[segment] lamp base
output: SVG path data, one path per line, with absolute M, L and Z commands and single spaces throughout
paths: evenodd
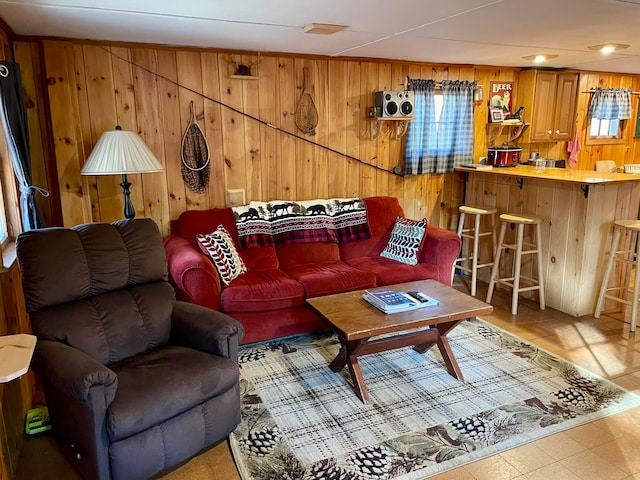
M 128 182 L 126 173 L 122 173 L 122 181 L 119 185 L 123 188 L 124 200 L 124 215 L 126 219 L 131 219 L 135 218 L 135 210 L 132 204 L 130 197 L 130 187 L 132 183 Z

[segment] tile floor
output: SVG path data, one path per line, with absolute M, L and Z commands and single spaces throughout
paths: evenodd
M 438 480 L 640 480 L 640 408 L 638 408 L 565 431 L 431 478 Z M 493 297 L 494 313 L 483 318 L 562 357 L 609 379 L 625 388 L 640 393 L 640 334 L 631 333 L 622 313 L 603 314 L 599 320 L 589 316 L 575 318 L 549 308 L 540 312 L 536 303 L 521 298 L 518 316 L 511 316 L 509 291 L 499 289 Z M 79 479 L 71 466 L 61 457 L 50 436 L 36 438 L 27 438 L 14 480 Z M 240 480 L 228 447 L 224 442 L 161 477 L 164 480 Z M 467 277 L 456 277 L 454 287 L 468 293 Z M 480 282 L 477 297 L 483 299 L 486 292 L 486 285 Z

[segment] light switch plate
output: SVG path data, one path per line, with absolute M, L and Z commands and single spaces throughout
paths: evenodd
M 226 203 L 227 207 L 234 207 L 243 205 L 246 203 L 245 198 L 245 189 L 231 189 L 226 191 Z

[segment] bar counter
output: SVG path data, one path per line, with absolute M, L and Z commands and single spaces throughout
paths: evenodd
M 520 165 L 513 167 L 493 167 L 489 169 L 482 169 L 463 167 L 456 168 L 456 171 L 482 173 L 514 177 L 542 179 L 563 182 L 583 184 L 598 184 L 611 183 L 634 182 L 640 181 L 640 175 L 636 174 L 601 172 L 586 170 L 579 170 L 568 168 L 538 167 L 526 165 Z
M 613 230 L 612 221 L 620 219 L 637 219 L 640 200 L 640 175 L 521 165 L 514 167 L 496 167 L 489 169 L 459 167 L 455 170 L 464 175 L 466 182 L 464 204 L 497 209 L 496 229 L 499 225 L 498 215 L 508 212 L 536 215 L 544 219 L 542 226 L 542 244 L 543 277 L 547 305 L 575 317 L 593 313 L 610 248 Z M 530 254 L 523 261 L 523 275 L 536 278 L 534 259 Z M 514 256 L 510 251 L 502 263 L 505 276 Z M 490 269 L 481 269 L 478 274 L 482 280 L 488 281 Z M 616 272 L 611 282 L 620 281 L 621 272 Z M 489 248 L 484 245 L 481 255 L 490 255 Z M 536 293 L 528 293 L 531 299 L 538 298 Z M 530 235 L 525 241 L 533 241 Z

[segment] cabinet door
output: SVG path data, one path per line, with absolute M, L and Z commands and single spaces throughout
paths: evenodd
M 562 73 L 557 75 L 556 90 L 553 125 L 553 133 L 552 137 L 554 141 L 571 140 L 575 126 L 575 113 L 576 99 L 578 84 L 578 73 Z
M 530 130 L 530 141 L 551 141 L 554 132 L 553 127 L 553 115 L 555 102 L 556 84 L 556 79 L 557 75 L 554 73 L 538 72 L 536 79 L 533 108 Z

